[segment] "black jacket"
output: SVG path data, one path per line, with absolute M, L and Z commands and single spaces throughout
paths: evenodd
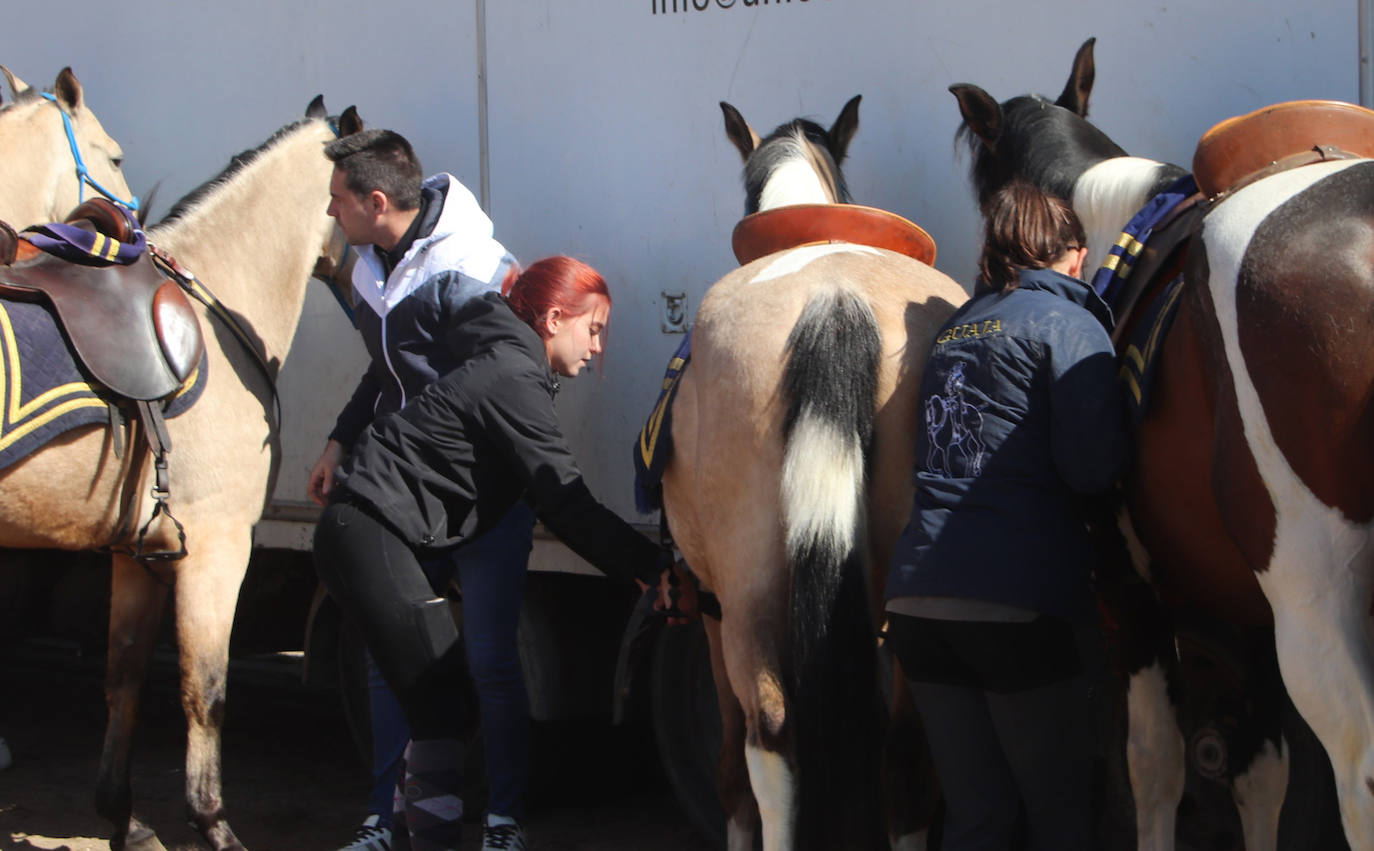
M 497 523 L 522 495 L 530 501 L 543 524 L 578 554 L 611 577 L 657 582 L 658 547 L 591 496 L 560 429 L 553 399 L 557 386 L 540 336 L 512 312 L 501 296 L 493 293 L 472 300 L 457 312 L 445 342 L 459 366 L 439 377 L 398 412 L 378 418 L 361 437 L 345 466 L 335 499 L 361 503 L 418 550 L 448 549 L 472 539 Z
M 1022 271 L 1018 289 L 978 294 L 959 310 L 937 337 L 923 376 L 920 394 L 922 419 L 916 443 L 915 498 L 912 518 L 896 547 L 885 593 L 888 599 L 913 595 L 951 597 L 997 602 L 1061 616 L 1085 616 L 1091 605 L 1089 574 L 1094 558 L 1080 508 L 1083 498 L 1106 491 L 1125 470 L 1131 453 L 1126 411 L 1109 334 L 1110 311 L 1085 283 L 1050 270 Z

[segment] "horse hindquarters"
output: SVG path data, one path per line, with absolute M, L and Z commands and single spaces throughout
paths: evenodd
M 788 406 L 784 422 L 785 457 L 782 480 L 783 513 L 790 578 L 790 619 L 789 690 L 797 782 L 796 828 L 799 847 L 885 847 L 878 780 L 884 727 L 878 695 L 876 640 L 867 581 L 867 456 L 872 440 L 882 342 L 871 307 L 858 295 L 843 290 L 818 294 L 807 304 L 788 341 L 783 387 Z
M 1228 529 L 1241 544 L 1273 611 L 1279 666 L 1292 701 L 1327 750 L 1335 774 L 1344 827 L 1352 848 L 1374 849 L 1374 653 L 1368 628 L 1374 571 L 1374 445 L 1374 409 L 1368 392 L 1374 385 L 1374 355 L 1367 344 L 1374 311 L 1374 258 L 1369 249 L 1374 228 L 1374 162 L 1346 159 L 1278 173 L 1243 188 L 1209 214 L 1205 228 L 1208 289 L 1215 312 L 1219 369 L 1232 391 L 1226 400 L 1235 423 L 1229 443 L 1218 443 L 1218 455 L 1250 477 L 1217 494 Z

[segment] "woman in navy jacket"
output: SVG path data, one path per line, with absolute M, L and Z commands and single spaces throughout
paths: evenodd
M 912 517 L 896 549 L 886 589 L 890 641 L 909 679 L 927 731 L 946 802 L 944 846 L 948 851 L 1010 848 L 1018 812 L 1024 803 L 1031 849 L 1091 849 L 1091 719 L 1075 624 L 1091 622 L 1093 549 L 1084 524 L 1084 500 L 1110 490 L 1129 462 L 1129 437 L 1124 399 L 1117 382 L 1108 308 L 1080 278 L 1087 251 L 1082 226 L 1068 205 L 1023 182 L 1006 186 L 989 202 L 979 288 L 936 338 L 919 397 L 924 417 L 916 445 L 915 498 Z
M 328 590 L 362 633 L 377 664 L 400 701 L 411 729 L 411 761 L 418 752 L 452 753 L 474 720 L 467 706 L 461 645 L 446 601 L 435 590 L 421 565 L 493 528 L 521 499 L 530 503 L 545 526 L 589 562 L 613 578 L 637 581 L 642 588 L 657 582 L 659 548 L 591 496 L 559 426 L 554 400 L 559 376 L 574 376 L 598 353 L 611 302 L 603 279 L 591 268 L 571 258 L 555 257 L 533 263 L 513 285 L 507 298 L 495 292 L 472 299 L 457 312 L 445 342 L 459 365 L 435 380 L 397 412 L 378 418 L 363 434 L 343 467 L 318 525 L 314 547 L 317 569 Z M 456 847 L 461 808 L 453 762 L 434 760 L 432 773 L 407 763 L 406 815 L 412 851 Z M 510 821 L 485 829 L 489 843 L 499 828 L 502 848 L 524 848 L 520 826 Z M 500 633 L 514 642 L 514 623 Z

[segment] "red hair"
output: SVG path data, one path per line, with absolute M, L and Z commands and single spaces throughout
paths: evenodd
M 565 256 L 554 256 L 535 261 L 510 285 L 506 298 L 513 312 L 543 336 L 540 319 L 556 307 L 568 316 L 578 316 L 590 309 L 587 303 L 590 296 L 601 296 L 610 304 L 611 298 L 604 279 L 596 270 L 581 261 Z

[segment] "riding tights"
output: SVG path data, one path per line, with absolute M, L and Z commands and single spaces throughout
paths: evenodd
M 522 818 L 528 771 L 528 701 L 519 660 L 516 631 L 533 526 L 533 511 L 519 502 L 494 529 L 443 559 L 422 564 L 414 551 L 389 528 L 355 505 L 337 502 L 326 509 L 316 530 L 315 558 L 322 581 L 364 637 L 382 675 L 395 692 L 414 739 L 467 739 L 476 719 L 467 682 L 469 668 L 475 683 L 485 748 L 490 812 Z M 447 604 L 433 589 L 445 587 L 457 569 L 463 598 L 463 642 L 454 624 Z M 392 731 L 389 751 L 394 749 L 398 734 Z

